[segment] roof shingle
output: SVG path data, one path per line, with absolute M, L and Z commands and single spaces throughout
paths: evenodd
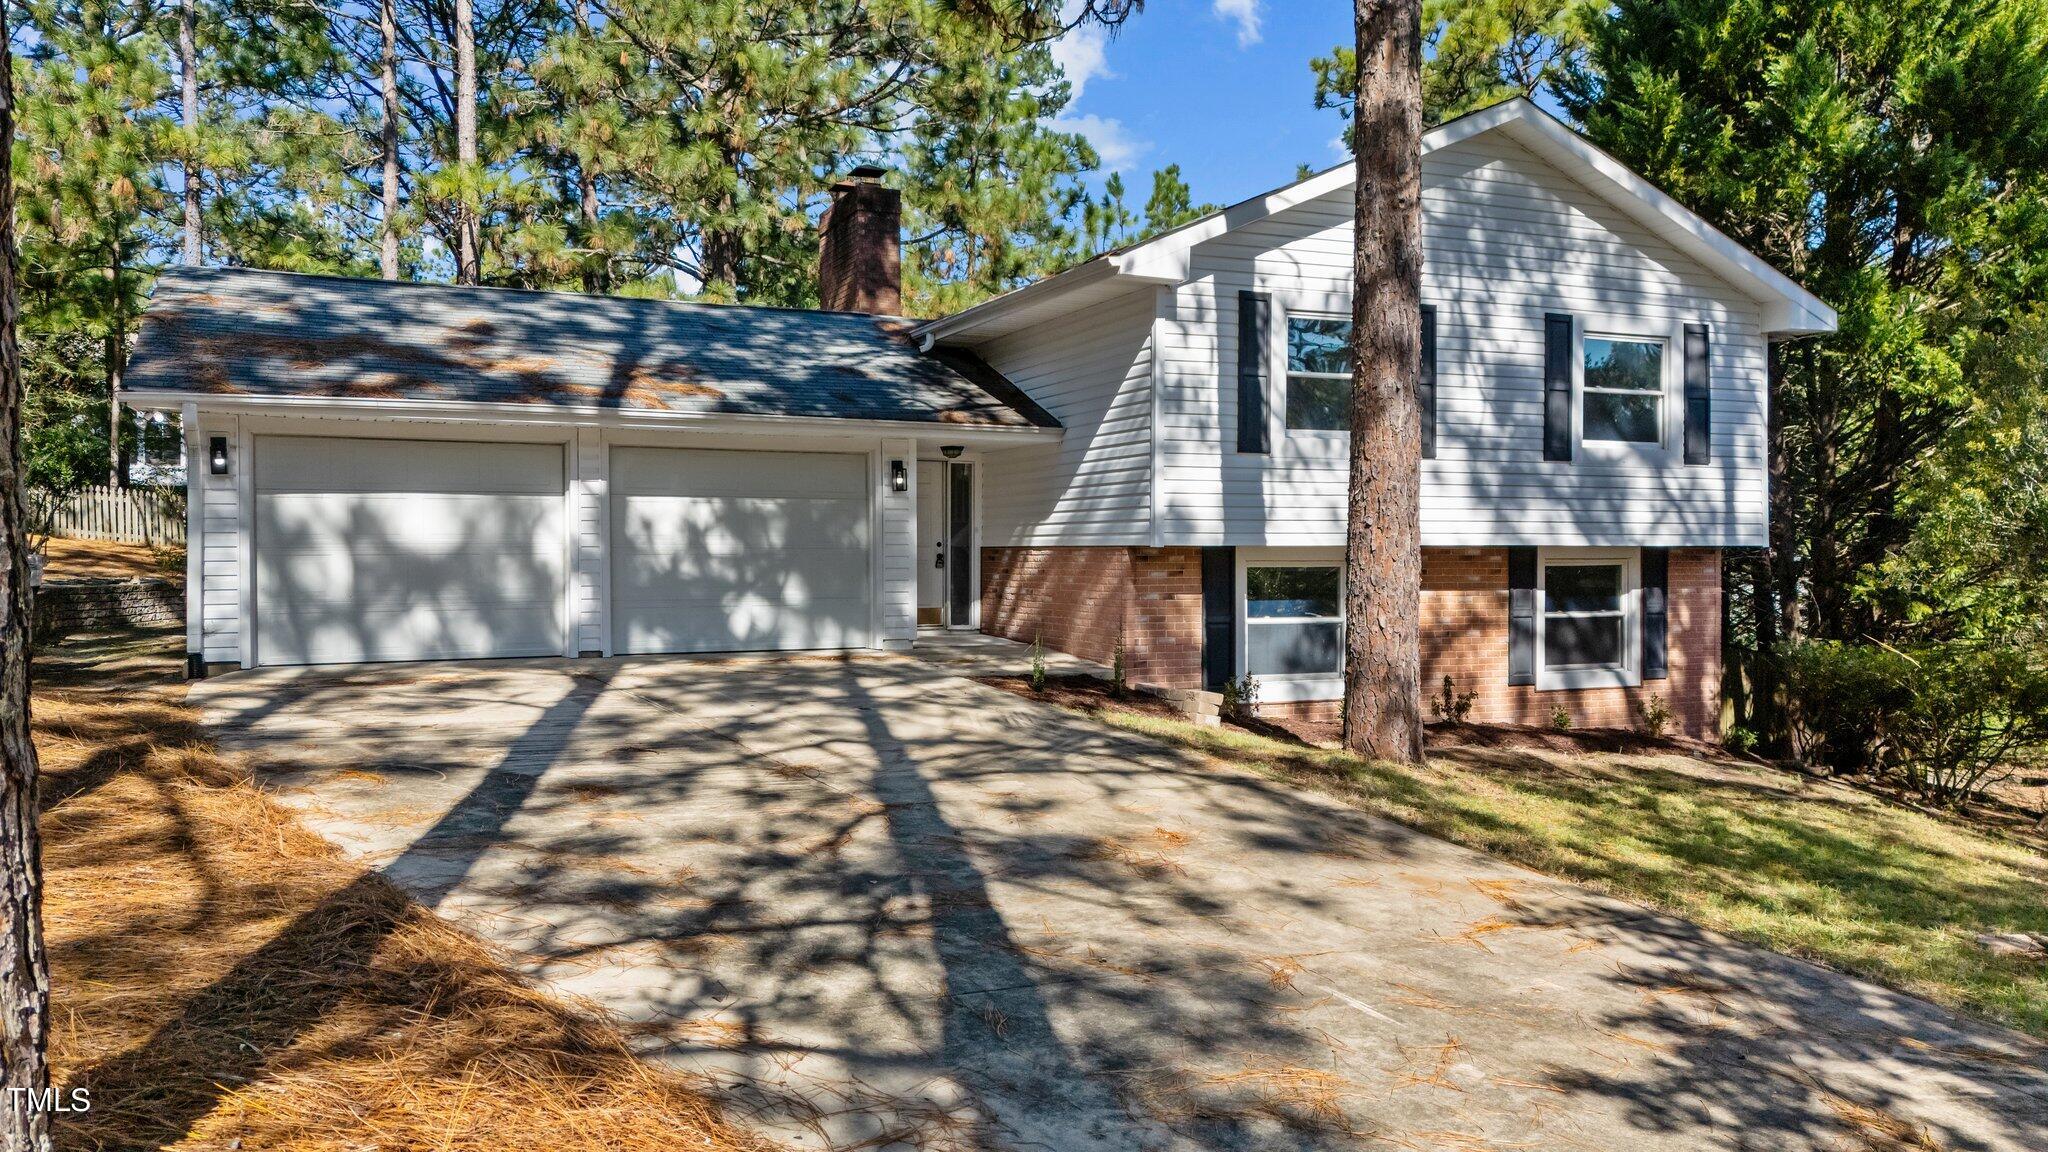
M 123 390 L 291 397 L 406 399 L 616 408 L 624 410 L 921 422 L 1020 428 L 1059 426 L 1052 417 L 985 364 L 921 354 L 908 335 L 912 322 L 869 315 L 420 284 L 232 269 L 173 269 L 161 274 L 143 320 Z

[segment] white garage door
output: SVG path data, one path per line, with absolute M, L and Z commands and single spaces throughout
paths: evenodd
M 618 447 L 610 453 L 613 646 L 620 653 L 741 651 L 862 647 L 870 641 L 868 458 L 857 455 Z
M 562 446 L 274 436 L 255 439 L 256 656 L 261 665 L 560 655 L 565 597 L 564 456 Z

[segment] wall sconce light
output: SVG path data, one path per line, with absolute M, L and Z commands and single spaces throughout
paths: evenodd
M 940 448 L 941 455 L 948 460 L 956 460 L 964 453 L 964 447 L 960 445 L 947 445 Z
M 210 473 L 214 475 L 227 475 L 229 470 L 228 438 L 224 436 L 212 436 L 209 441 L 208 464 Z
M 904 461 L 900 459 L 891 460 L 890 484 L 891 490 L 898 493 L 907 492 L 909 485 L 908 472 Z

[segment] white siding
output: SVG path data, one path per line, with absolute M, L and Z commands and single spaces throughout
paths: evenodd
M 1060 420 L 1066 432 L 1057 443 L 988 453 L 984 456 L 983 541 L 986 546 L 1147 544 L 1151 534 L 1152 337 L 1157 294 L 1145 287 L 1104 305 L 1003 339 L 980 350 L 986 360 Z
M 250 463 L 241 447 L 236 417 L 202 412 L 199 418 L 201 454 L 188 465 L 188 482 L 200 490 L 189 497 L 203 499 L 200 607 L 202 648 L 207 663 L 239 663 L 241 659 L 241 594 L 239 549 L 241 517 L 238 477 Z M 229 476 L 212 476 L 205 461 L 205 449 L 212 436 L 227 436 L 230 447 L 231 467 Z
M 609 578 L 607 561 L 609 450 L 598 428 L 578 428 L 574 460 L 575 565 L 572 591 L 578 651 L 611 654 L 605 592 Z
M 908 439 L 884 439 L 875 462 L 875 480 L 880 504 L 881 544 L 877 566 L 879 593 L 879 617 L 882 647 L 907 648 L 914 639 L 916 628 L 916 442 Z M 892 490 L 890 482 L 891 462 L 901 460 L 909 476 L 909 490 L 900 493 Z
M 1424 463 L 1423 526 L 1425 543 L 1740 546 L 1765 542 L 1764 407 L 1765 347 L 1757 304 L 1666 245 L 1550 165 L 1496 134 L 1438 151 L 1425 160 L 1424 297 L 1438 316 L 1438 457 Z M 1166 544 L 1325 545 L 1343 541 L 1348 450 L 1345 437 L 1282 432 L 1284 353 L 1277 339 L 1269 355 L 1273 451 L 1268 457 L 1235 453 L 1236 293 L 1244 288 L 1272 293 L 1276 333 L 1289 310 L 1349 314 L 1351 193 L 1347 190 L 1228 233 L 1194 249 L 1191 279 L 1177 289 L 1159 331 L 1160 519 Z M 1685 322 L 1706 322 L 1712 335 L 1713 464 L 1686 467 L 1675 450 L 1666 460 L 1624 459 L 1543 461 L 1543 313 L 1573 313 L 1581 330 L 1608 327 L 1672 331 Z M 1011 375 L 1036 397 L 1039 380 Z M 1061 531 L 1084 537 L 1089 530 L 1060 521 Z

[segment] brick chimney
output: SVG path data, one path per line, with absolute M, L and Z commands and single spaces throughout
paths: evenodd
M 901 314 L 900 247 L 901 205 L 899 192 L 880 183 L 884 169 L 866 165 L 854 168 L 846 180 L 831 187 L 832 202 L 822 218 L 819 273 L 822 306 L 827 310 L 860 312 L 878 315 Z

